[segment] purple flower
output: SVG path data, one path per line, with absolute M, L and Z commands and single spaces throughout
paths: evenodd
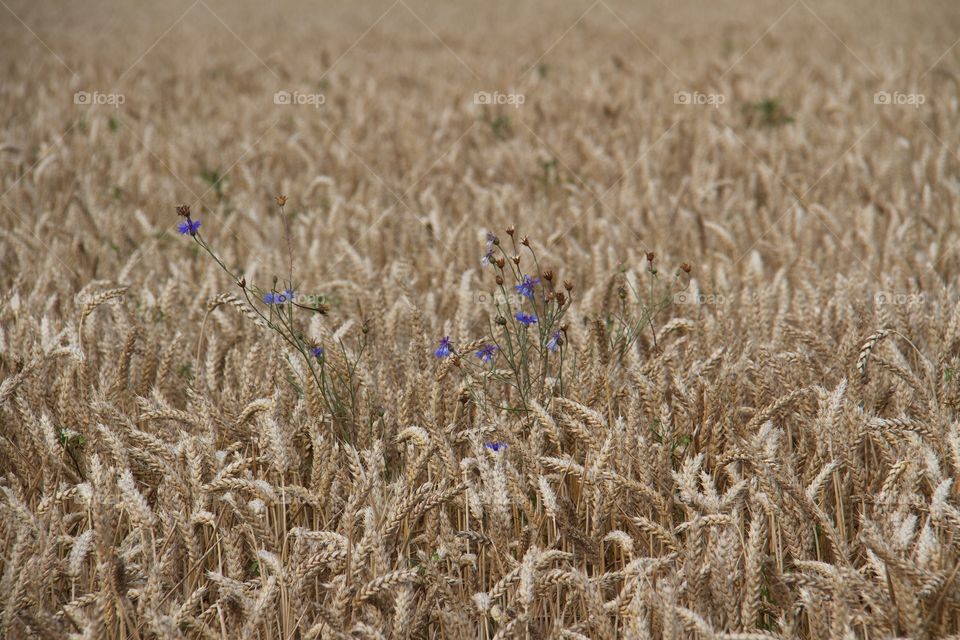
M 497 350 L 497 346 L 493 344 L 485 344 L 481 349 L 476 352 L 476 356 L 481 359 L 485 363 L 490 363 L 493 357 L 496 350 Z
M 263 301 L 267 304 L 271 305 L 278 304 L 283 304 L 287 302 L 291 302 L 294 298 L 295 294 L 293 290 L 288 288 L 283 293 L 275 292 L 270 292 L 264 295 Z
M 311 349 L 312 356 L 313 354 L 317 359 L 321 359 L 324 355 L 324 351 L 323 347 L 316 346 Z
M 540 283 L 540 279 L 538 278 L 533 279 L 528 275 L 524 275 L 521 283 L 515 286 L 515 290 L 522 295 L 532 300 L 534 297 L 534 287 Z
M 485 444 L 485 447 L 495 452 L 498 452 L 503 449 L 507 448 L 507 443 L 499 441 L 493 441 Z
M 494 257 L 494 246 L 499 243 L 499 239 L 493 233 L 488 231 L 486 235 L 486 250 L 481 259 L 481 264 L 484 265 L 493 263 Z
M 444 358 L 448 356 L 452 353 L 452 345 L 449 336 L 445 336 L 445 337 L 441 339 L 439 346 L 435 351 L 434 354 L 437 358 Z
M 537 318 L 535 315 L 523 313 L 518 311 L 515 315 L 516 320 L 522 324 L 527 327 L 538 322 Z
M 553 332 L 551 338 L 547 344 L 548 351 L 554 352 L 562 345 L 562 341 L 561 332 L 558 330 Z
M 178 224 L 178 230 L 180 234 L 195 236 L 201 225 L 201 221 L 188 218 Z

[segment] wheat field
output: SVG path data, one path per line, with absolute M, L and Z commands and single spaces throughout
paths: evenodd
M 189 638 L 940 638 L 960 635 L 960 352 L 959 11 L 949 3 L 703 2 L 446 3 L 412 0 L 357 3 L 183 1 L 47 3 L 3 0 L 2 139 L 0 143 L 0 638 Z

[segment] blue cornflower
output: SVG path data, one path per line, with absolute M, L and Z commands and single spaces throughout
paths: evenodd
M 529 326 L 538 322 L 538 320 L 535 315 L 523 313 L 518 311 L 515 315 L 516 320 L 525 326 L 529 327 Z
M 521 283 L 515 286 L 515 290 L 522 295 L 532 300 L 534 297 L 534 287 L 540 283 L 540 279 L 538 278 L 533 279 L 528 275 L 524 275 Z
M 434 354 L 437 358 L 444 358 L 448 356 L 452 353 L 452 345 L 449 336 L 445 336 L 445 337 L 441 339 L 439 346 L 435 351 Z
M 507 448 L 507 443 L 499 441 L 493 441 L 485 444 L 485 447 L 495 452 L 498 452 L 503 449 Z
M 554 352 L 562 345 L 562 341 L 561 332 L 557 329 L 551 336 L 551 338 L 547 344 L 548 351 Z
M 492 248 L 489 248 L 484 254 L 481 258 L 481 265 L 493 264 L 494 256 L 494 252 Z
M 267 304 L 283 304 L 287 302 L 291 302 L 294 298 L 295 294 L 293 290 L 288 288 L 283 293 L 275 292 L 270 292 L 264 295 L 263 301 Z
M 316 346 L 311 349 L 311 353 L 318 359 L 323 358 L 324 354 L 324 348 L 320 346 Z
M 485 363 L 490 363 L 493 357 L 496 350 L 497 350 L 497 346 L 493 344 L 486 344 L 480 349 L 476 352 L 476 356 L 481 359 Z
M 188 234 L 192 236 L 195 236 L 201 225 L 201 221 L 188 218 L 187 219 L 179 223 L 178 228 L 179 233 L 184 235 Z

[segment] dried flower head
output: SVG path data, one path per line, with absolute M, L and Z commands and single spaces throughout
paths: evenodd
M 688 274 L 690 273 L 692 269 L 689 263 L 684 262 L 680 265 L 680 269 L 684 272 Z
M 647 252 L 646 254 L 646 258 L 648 262 L 653 262 L 655 258 L 655 253 L 653 252 Z
M 178 216 L 186 218 L 190 217 L 191 213 L 190 206 L 185 204 L 180 204 L 182 205 L 178 205 L 176 209 Z
M 285 195 L 277 195 L 275 199 L 278 206 L 282 207 L 286 204 L 287 198 Z
M 574 287 L 572 283 L 568 280 L 564 280 L 564 287 L 568 293 L 572 291 Z
M 509 225 L 506 229 L 506 233 L 511 237 L 513 237 L 515 233 L 515 229 L 514 225 Z
M 553 274 L 552 270 L 545 270 L 542 275 L 543 279 L 547 281 L 547 282 L 551 282 L 553 278 Z
M 530 246 L 528 237 L 524 235 L 520 241 L 520 243 L 524 246 L 528 247 Z

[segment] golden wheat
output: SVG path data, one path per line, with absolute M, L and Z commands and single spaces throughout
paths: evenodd
M 960 340 L 958 138 L 956 15 L 943 5 L 776 3 L 660 7 L 622 2 L 344 5 L 241 2 L 133 7 L 115 2 L 63 6 L 10 2 L 1 29 L 12 61 L 3 70 L 0 206 L 0 638 L 811 638 L 944 637 L 960 635 Z M 480 263 L 487 230 L 535 251 L 512 259 L 543 278 L 563 308 L 562 366 L 520 387 L 500 357 L 482 372 L 472 365 L 497 328 L 495 265 Z M 302 329 L 304 343 L 323 346 L 323 380 L 311 381 L 311 366 L 249 302 L 255 282 L 266 292 L 289 277 L 320 298 Z M 176 231 L 181 201 L 191 210 L 222 266 Z M 664 309 L 648 317 L 630 292 L 649 292 L 653 269 L 667 282 Z M 453 358 L 433 356 L 444 335 L 459 347 Z M 643 319 L 636 332 L 623 331 L 627 317 Z

